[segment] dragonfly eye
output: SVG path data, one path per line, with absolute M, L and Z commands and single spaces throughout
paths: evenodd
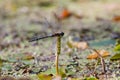
M 65 34 L 62 32 L 58 33 L 56 33 L 52 35 L 52 37 L 61 36 L 63 36 Z
M 57 36 L 63 36 L 65 34 L 62 32 L 57 34 L 60 34 Z

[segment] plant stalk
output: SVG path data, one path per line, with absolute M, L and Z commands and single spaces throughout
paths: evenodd
M 61 36 L 58 36 L 57 39 L 57 49 L 56 60 L 55 65 L 56 63 L 56 75 L 59 75 L 59 66 L 58 68 L 59 64 L 59 55 L 61 52 Z

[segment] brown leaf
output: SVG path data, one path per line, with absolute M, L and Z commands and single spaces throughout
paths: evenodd
M 22 59 L 27 60 L 34 59 L 34 55 L 33 57 L 32 53 L 28 52 L 26 52 L 25 51 L 24 56 Z
M 88 48 L 88 43 L 84 41 L 79 42 L 69 41 L 68 42 L 68 46 L 72 48 L 72 47 L 76 48 L 81 49 L 83 50 Z
M 115 16 L 112 20 L 116 22 L 120 22 L 120 16 Z
M 65 8 L 60 15 L 59 18 L 62 19 L 68 18 L 70 15 L 71 14 L 69 10 Z
M 83 42 L 85 41 L 81 42 L 75 42 L 74 45 L 75 46 L 80 49 L 84 49 L 88 48 L 88 46 L 87 42 Z
M 97 50 L 102 57 L 106 57 L 110 55 L 110 53 L 108 51 L 104 50 Z M 87 56 L 87 59 L 94 59 L 98 58 L 98 54 L 95 52 L 91 53 L 91 54 Z

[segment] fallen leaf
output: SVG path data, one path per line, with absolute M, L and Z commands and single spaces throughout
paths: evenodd
M 75 48 L 82 49 L 83 50 L 88 48 L 88 43 L 84 41 L 76 42 L 72 41 L 68 41 L 67 44 L 70 48 Z
M 116 44 L 114 48 L 114 51 L 120 51 L 120 40 L 119 38 L 116 42 Z
M 83 80 L 99 80 L 97 78 L 93 77 L 88 77 Z
M 109 59 L 112 60 L 120 60 L 120 53 L 118 53 L 114 55 Z
M 71 14 L 69 10 L 65 8 L 60 15 L 59 18 L 62 19 L 68 18 L 70 15 Z
M 87 42 L 81 41 L 83 42 L 74 42 L 73 45 L 74 46 L 80 49 L 84 49 L 88 48 L 88 46 Z
M 108 51 L 104 50 L 97 50 L 102 57 L 106 57 L 110 55 L 110 53 Z M 94 52 L 86 57 L 88 58 L 86 59 L 95 59 L 99 57 L 97 53 L 95 52 Z
M 48 74 L 56 75 L 56 71 L 55 67 L 52 68 L 47 70 L 47 71 L 41 73 L 43 74 L 50 75 Z M 64 67 L 60 67 L 62 68 L 59 68 L 59 75 L 63 77 L 67 77 L 66 76 L 65 68 Z
M 29 60 L 34 59 L 34 57 L 32 53 L 26 52 L 22 54 L 24 55 L 22 59 L 25 60 Z
M 53 75 L 52 77 L 52 75 L 42 74 L 41 73 L 37 75 L 39 79 L 40 80 L 52 80 Z
M 120 51 L 120 44 L 118 45 L 116 45 L 114 49 L 114 51 Z
M 120 22 L 120 16 L 115 16 L 113 19 L 113 21 L 118 22 Z

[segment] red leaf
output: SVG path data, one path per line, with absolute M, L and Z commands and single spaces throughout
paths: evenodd
M 113 21 L 118 22 L 120 22 L 120 16 L 115 16 L 113 19 Z
M 59 18 L 62 19 L 68 18 L 71 14 L 69 10 L 65 8 L 60 15 Z

